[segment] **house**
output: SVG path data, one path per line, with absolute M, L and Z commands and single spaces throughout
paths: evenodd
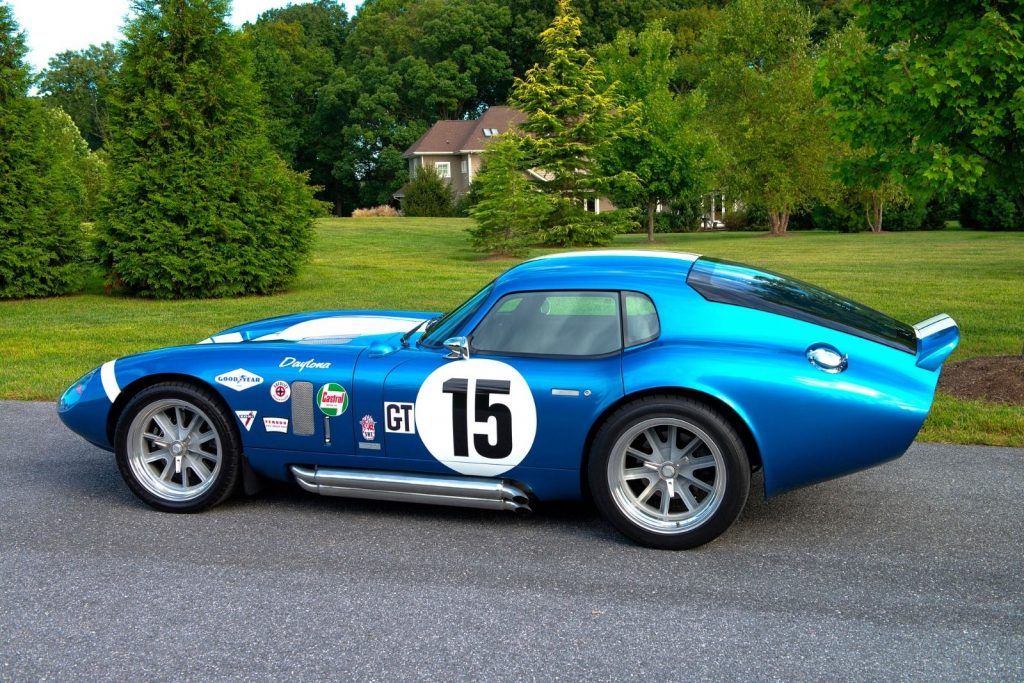
M 415 178 L 418 171 L 425 167 L 432 167 L 439 176 L 448 180 L 457 200 L 469 191 L 474 177 L 480 170 L 482 154 L 486 146 L 491 139 L 514 128 L 526 119 L 526 113 L 507 106 L 490 106 L 480 118 L 472 120 L 439 120 L 402 154 L 408 161 L 410 178 Z M 604 198 L 587 199 L 587 210 L 597 213 L 613 209 L 612 203 Z M 404 197 L 405 185 L 392 195 L 400 202 Z M 543 174 L 530 169 L 531 176 L 544 181 Z

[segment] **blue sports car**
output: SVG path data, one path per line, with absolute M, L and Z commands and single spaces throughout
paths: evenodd
M 241 487 L 252 492 L 262 477 L 295 482 L 307 491 L 326 495 L 525 511 L 538 501 L 591 498 L 604 516 L 627 537 L 647 546 L 676 549 L 696 546 L 721 535 L 736 518 L 746 502 L 752 471 L 762 469 L 766 496 L 896 459 L 910 446 L 930 409 L 941 365 L 959 342 L 959 328 L 946 314 L 910 326 L 841 296 L 786 276 L 714 258 L 667 252 L 592 251 L 541 257 L 511 268 L 450 313 L 331 311 L 276 317 L 228 329 L 193 345 L 156 350 L 107 362 L 75 382 L 58 401 L 64 423 L 93 444 L 113 452 L 124 481 L 143 502 L 166 512 L 194 512 L 220 503 Z

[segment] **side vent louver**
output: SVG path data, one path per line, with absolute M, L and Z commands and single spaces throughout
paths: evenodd
M 294 435 L 313 435 L 315 430 L 314 419 L 313 392 L 313 384 L 305 381 L 296 381 L 291 384 L 292 430 Z

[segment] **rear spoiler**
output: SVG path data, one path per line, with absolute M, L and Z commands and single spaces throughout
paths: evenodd
M 958 326 L 952 318 L 944 313 L 920 322 L 913 326 L 917 337 L 917 366 L 927 370 L 937 370 L 958 344 L 960 335 Z

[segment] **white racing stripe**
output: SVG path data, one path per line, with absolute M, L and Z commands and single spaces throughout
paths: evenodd
M 121 392 L 117 382 L 115 374 L 115 359 L 102 364 L 100 372 L 102 386 L 110 402 L 113 403 Z
M 206 344 L 215 343 L 219 344 L 226 343 L 238 343 L 243 341 L 242 335 L 238 332 L 216 335 L 202 340 L 197 344 Z
M 586 251 L 562 252 L 536 257 L 527 261 L 533 261 L 556 260 L 569 257 L 639 257 L 669 259 L 673 259 L 691 262 L 701 258 L 699 254 L 684 252 L 675 252 L 655 250 L 627 250 L 605 249 L 597 249 Z
M 310 339 L 394 333 L 407 331 L 423 321 L 423 319 L 383 316 L 337 316 L 310 320 L 296 324 L 277 332 L 258 337 L 255 341 L 301 341 Z

